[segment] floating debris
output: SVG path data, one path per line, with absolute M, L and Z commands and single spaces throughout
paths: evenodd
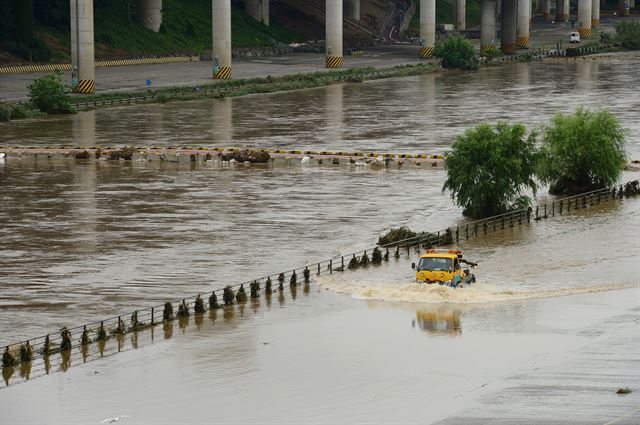
M 60 348 L 63 352 L 66 351 L 70 350 L 72 347 L 71 339 L 71 335 L 67 328 L 64 326 L 61 330 L 61 341 Z
M 20 361 L 23 362 L 28 362 L 32 360 L 33 358 L 33 351 L 29 341 L 26 341 L 26 343 L 20 346 Z
M 3 368 L 8 368 L 12 367 L 18 363 L 15 358 L 9 351 L 9 347 L 6 347 L 2 357 L 2 362 Z
M 359 262 L 357 258 L 354 254 L 347 267 L 351 270 L 357 269 L 359 266 Z
M 305 267 L 303 274 L 304 278 L 304 283 L 307 284 L 310 282 L 310 270 L 307 268 L 309 267 Z
M 364 267 L 368 267 L 371 263 L 371 262 L 368 255 L 367 256 L 366 250 L 360 260 L 360 266 Z
M 265 284 L 265 294 L 271 294 L 272 292 L 272 281 L 270 277 L 268 277 Z
M 104 322 L 101 322 L 100 326 L 97 331 L 96 341 L 105 341 L 109 338 L 108 337 L 106 330 L 104 326 Z
M 258 282 L 256 281 L 255 281 L 250 284 L 250 297 L 253 299 L 255 299 L 259 297 L 260 290 L 260 286 Z
M 282 291 L 284 289 L 283 285 L 285 278 L 285 277 L 284 273 L 280 273 L 278 277 L 279 287 L 278 285 L 278 290 Z
M 291 276 L 290 281 L 290 286 L 296 286 L 297 284 L 297 276 L 295 270 L 294 270 Z
M 619 388 L 616 392 L 616 394 L 622 395 L 631 393 L 633 391 L 630 388 L 626 387 L 622 388 Z

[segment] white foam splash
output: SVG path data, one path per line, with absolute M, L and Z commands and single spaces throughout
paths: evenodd
M 454 288 L 438 285 L 419 285 L 411 283 L 387 283 L 370 285 L 359 282 L 347 282 L 335 280 L 329 277 L 318 277 L 318 283 L 322 288 L 336 292 L 350 295 L 358 299 L 413 303 L 452 303 L 467 304 L 522 300 L 583 294 L 633 288 L 640 288 L 640 283 L 618 283 L 584 287 L 562 288 L 542 288 L 533 290 L 500 288 L 492 284 L 477 284 L 462 288 Z

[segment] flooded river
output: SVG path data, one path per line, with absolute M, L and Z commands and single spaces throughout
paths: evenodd
M 615 395 L 615 385 L 640 387 L 637 317 L 640 310 L 640 199 L 604 203 L 567 215 L 511 229 L 461 243 L 469 258 L 480 262 L 476 287 L 462 290 L 412 286 L 411 256 L 364 270 L 320 276 L 310 287 L 238 308 L 134 335 L 64 358 L 33 362 L 33 371 L 16 370 L 0 393 L 0 423 L 98 423 L 109 416 L 130 415 L 123 423 L 204 423 L 215 417 L 224 423 L 429 423 L 448 418 L 454 423 L 494 417 L 582 423 L 611 421 L 633 409 L 640 388 L 625 400 Z M 445 175 L 442 170 L 376 170 L 365 167 L 230 166 L 10 159 L 0 166 L 0 341 L 1 345 L 104 317 L 299 266 L 369 246 L 389 227 L 405 224 L 419 230 L 438 230 L 460 221 L 460 211 L 441 190 Z M 637 96 L 639 55 L 604 60 L 515 64 L 462 74 L 431 75 L 260 96 L 97 110 L 67 117 L 0 124 L 0 145 L 87 145 L 242 146 L 422 152 L 442 152 L 450 146 L 455 135 L 479 121 L 520 121 L 530 126 L 540 125 L 557 110 L 570 111 L 579 105 L 610 108 L 630 130 L 629 154 L 640 157 L 640 115 Z M 536 390 L 558 401 L 541 403 Z M 577 373 L 566 389 L 566 370 Z M 624 180 L 638 178 L 638 172 L 626 172 Z M 602 375 L 596 379 L 588 373 L 601 367 Z M 507 397 L 519 416 L 505 407 Z

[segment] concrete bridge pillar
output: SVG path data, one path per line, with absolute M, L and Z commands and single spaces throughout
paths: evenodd
M 212 25 L 213 47 L 212 51 L 213 63 L 213 79 L 231 79 L 232 54 L 231 47 L 231 4 L 230 0 L 212 0 Z
M 158 33 L 162 22 L 162 0 L 138 0 L 137 7 L 137 21 L 146 28 Z
M 72 78 L 73 93 L 92 94 L 95 90 L 94 33 L 93 0 L 70 0 L 71 46 Z
M 454 11 L 456 30 L 461 31 L 466 30 L 466 0 L 454 0 L 454 7 L 455 7 Z
M 254 19 L 259 22 L 269 25 L 269 0 L 245 0 L 245 11 Z
M 550 18 L 550 0 L 543 0 L 542 3 L 542 15 L 545 20 L 549 20 Z
M 328 68 L 341 68 L 343 65 L 343 4 L 342 0 L 326 0 L 326 16 L 325 20 L 326 42 L 326 49 L 325 66 Z
M 344 6 L 345 8 L 344 12 L 347 18 L 354 21 L 360 21 L 360 0 L 345 0 Z
M 501 45 L 500 47 L 504 54 L 514 54 L 516 50 L 516 28 L 517 6 L 517 0 L 501 0 Z
M 570 5 L 570 0 L 563 0 L 563 5 L 562 10 L 563 12 L 562 17 L 562 21 L 567 23 L 570 19 L 571 12 Z
M 481 44 L 480 51 L 482 56 L 484 56 L 488 50 L 495 49 L 496 47 L 495 43 L 496 33 L 496 0 L 483 0 L 481 6 Z
M 592 12 L 591 27 L 594 28 L 598 28 L 600 24 L 600 0 L 592 0 Z
M 420 0 L 420 37 L 421 41 L 420 58 L 429 58 L 433 55 L 435 43 L 436 17 L 436 0 Z
M 618 3 L 618 12 L 619 16 L 629 16 L 630 12 L 630 10 L 631 0 L 619 0 Z
M 578 31 L 581 38 L 588 38 L 591 36 L 592 0 L 579 0 L 578 5 Z
M 531 12 L 531 0 L 518 0 L 517 7 L 517 33 L 516 44 L 517 48 L 523 48 L 528 47 L 529 41 L 530 26 Z

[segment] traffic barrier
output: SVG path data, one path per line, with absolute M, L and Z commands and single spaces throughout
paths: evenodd
M 96 68 L 134 65 L 172 63 L 195 62 L 200 60 L 199 56 L 175 56 L 171 57 L 142 58 L 128 59 L 122 59 L 97 61 L 93 64 Z M 71 64 L 39 64 L 37 65 L 28 65 L 6 66 L 0 67 L 0 74 L 23 73 L 42 72 L 59 70 L 64 71 L 72 70 Z

